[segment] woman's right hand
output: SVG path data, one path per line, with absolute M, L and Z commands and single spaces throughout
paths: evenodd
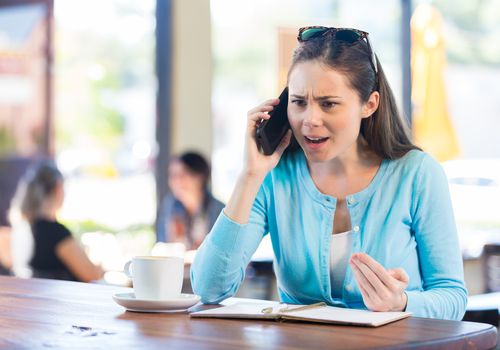
M 232 194 L 224 210 L 225 215 L 235 222 L 242 224 L 248 223 L 253 204 L 262 182 L 269 171 L 273 169 L 278 163 L 291 138 L 291 130 L 287 133 L 273 154 L 268 156 L 260 153 L 256 141 L 256 129 L 262 119 L 268 119 L 271 117 L 266 113 L 271 111 L 279 102 L 278 98 L 266 101 L 248 112 L 247 117 L 247 126 L 245 136 L 245 145 L 243 170 L 238 179 Z
M 259 152 L 259 151 L 256 139 L 256 129 L 262 119 L 266 120 L 270 118 L 269 112 L 279 103 L 279 99 L 270 99 L 250 110 L 247 114 L 247 125 L 245 137 L 245 148 L 243 172 L 244 176 L 256 177 L 262 179 L 277 165 L 280 159 L 290 142 L 292 134 L 291 130 L 288 131 L 283 138 L 275 151 L 272 155 L 267 156 Z

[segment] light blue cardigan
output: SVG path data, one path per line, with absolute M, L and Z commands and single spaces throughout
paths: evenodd
M 201 296 L 203 303 L 217 303 L 235 294 L 243 280 L 246 267 L 264 235 L 270 233 L 275 256 L 274 267 L 277 278 L 280 300 L 287 303 L 306 304 L 322 301 L 332 304 L 356 308 L 366 308 L 351 268 L 347 268 L 341 299 L 332 298 L 330 275 L 330 246 L 336 198 L 321 193 L 314 184 L 309 172 L 304 154 L 300 150 L 293 153 L 285 153 L 279 164 L 266 177 L 255 199 L 248 224 L 243 225 L 233 222 L 222 212 L 198 252 L 191 269 L 191 280 L 194 292 Z M 447 181 L 440 164 L 424 152 L 412 150 L 399 160 L 383 160 L 377 173 L 369 186 L 360 192 L 347 196 L 347 204 L 353 228 L 353 252 L 366 252 L 387 269 L 401 267 L 411 276 L 406 292 L 408 297 L 407 308 L 414 316 L 460 320 L 465 312 L 467 297 L 463 276 L 463 268 Z

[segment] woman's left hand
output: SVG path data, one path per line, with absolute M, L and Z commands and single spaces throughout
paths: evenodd
M 407 303 L 407 296 L 404 291 L 408 285 L 409 278 L 406 272 L 401 268 L 387 270 L 370 256 L 364 253 L 353 253 L 350 259 L 350 264 L 353 270 L 365 304 L 367 308 L 373 311 L 405 311 Z

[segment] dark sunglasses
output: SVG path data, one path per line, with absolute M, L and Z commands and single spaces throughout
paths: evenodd
M 297 38 L 300 43 L 313 39 L 325 36 L 328 34 L 332 39 L 344 42 L 348 44 L 353 44 L 359 41 L 365 41 L 368 47 L 371 57 L 371 64 L 377 76 L 378 73 L 376 57 L 369 40 L 368 35 L 370 33 L 359 30 L 350 28 L 341 28 L 317 26 L 311 26 L 300 28 Z

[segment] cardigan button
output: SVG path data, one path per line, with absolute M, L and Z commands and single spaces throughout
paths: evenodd
M 360 229 L 359 226 L 355 225 L 357 226 L 354 226 L 353 231 L 355 232 L 359 232 Z

